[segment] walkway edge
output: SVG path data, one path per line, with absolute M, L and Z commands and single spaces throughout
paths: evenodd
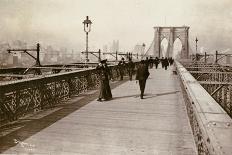
M 186 106 L 190 122 L 198 152 L 200 154 L 204 153 L 212 155 L 232 155 L 232 121 L 228 114 L 223 110 L 220 106 L 197 81 L 179 62 L 176 62 L 177 73 L 179 74 Z
M 29 122 L 25 122 L 25 123 L 22 128 L 20 128 L 4 136 L 0 137 L 0 154 L 9 149 L 12 147 L 16 146 L 15 140 L 21 142 L 44 129 L 73 112 L 77 110 L 86 105 L 92 101 L 97 99 L 99 92 L 100 91 L 97 91 L 92 94 L 82 98 L 79 100 L 75 102 L 66 105 L 62 105 L 62 108 L 43 117 L 38 119 L 33 120 Z M 119 81 L 115 83 L 111 83 L 110 85 L 111 89 L 114 89 L 129 80 L 122 80 L 124 81 Z M 84 94 L 85 93 L 81 94 L 84 95 Z

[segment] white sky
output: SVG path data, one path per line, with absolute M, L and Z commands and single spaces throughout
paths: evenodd
M 93 23 L 89 41 L 91 50 L 102 48 L 104 44 L 108 44 L 115 40 L 119 40 L 121 50 L 129 50 L 133 49 L 134 45 L 144 43 L 149 46 L 154 36 L 153 26 L 181 26 L 185 25 L 190 26 L 190 42 L 191 46 L 195 47 L 195 37 L 197 36 L 199 40 L 199 47 L 203 47 L 212 51 L 231 48 L 232 32 L 232 0 L 0 0 L 0 36 L 2 41 L 9 41 L 18 39 L 23 40 L 31 44 L 38 41 L 45 45 L 51 44 L 60 47 L 66 47 L 70 50 L 72 49 L 80 51 L 85 49 L 85 34 L 83 31 L 83 21 L 88 14 Z

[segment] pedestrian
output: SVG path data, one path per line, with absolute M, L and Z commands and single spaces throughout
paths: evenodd
M 131 58 L 129 58 L 129 61 L 127 65 L 128 69 L 129 80 L 132 81 L 132 76 L 134 71 L 135 65 Z
M 109 78 L 112 78 L 112 75 L 110 70 L 109 67 L 108 68 L 106 61 L 108 60 L 104 59 L 106 60 L 102 60 L 98 66 L 96 68 L 97 72 L 98 71 L 100 78 L 100 89 L 99 96 L 97 101 L 100 101 L 101 102 L 103 98 L 106 101 L 112 99 L 112 95 L 111 90 L 109 83 Z
M 169 62 L 167 58 L 167 57 L 163 60 L 163 64 L 166 71 L 167 69 L 168 65 L 169 67 Z
M 150 61 L 148 57 L 146 57 L 145 63 L 147 66 L 148 69 L 150 65 Z
M 154 61 L 152 57 L 150 57 L 149 62 L 150 68 L 153 68 L 153 65 Z
M 171 56 L 168 60 L 171 67 L 171 64 L 172 66 L 174 61 L 172 57 Z
M 120 76 L 120 80 L 123 80 L 124 72 L 124 70 L 126 65 L 123 57 L 120 62 L 119 60 L 118 67 Z
M 140 94 L 140 98 L 143 99 L 144 93 L 146 82 L 147 79 L 150 73 L 149 74 L 148 68 L 145 61 L 143 59 L 138 66 L 137 69 L 136 76 L 136 80 L 140 81 L 139 82 L 140 89 L 141 93 Z M 137 81 L 136 82 L 137 84 Z
M 159 62 L 160 61 L 158 57 L 157 56 L 154 60 L 154 63 L 157 70 Z
M 161 61 L 162 67 L 163 69 L 164 67 L 164 57 L 162 57 L 160 61 Z

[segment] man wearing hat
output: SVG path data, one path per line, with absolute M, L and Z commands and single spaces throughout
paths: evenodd
M 146 82 L 147 79 L 150 74 L 148 70 L 148 68 L 146 63 L 143 59 L 138 66 L 136 74 L 136 80 L 140 81 L 139 82 L 140 90 L 141 91 L 140 98 L 143 99 L 144 93 Z
M 112 99 L 112 95 L 111 90 L 109 83 L 109 78 L 113 77 L 112 76 L 111 72 L 108 66 L 107 65 L 107 59 L 103 59 L 97 67 L 96 70 L 98 71 L 100 80 L 100 91 L 98 99 L 101 103 L 102 99 L 107 100 L 108 100 Z
M 129 62 L 127 64 L 128 69 L 128 73 L 130 81 L 132 81 L 132 76 L 134 71 L 135 65 L 131 58 L 129 58 Z
M 120 62 L 119 60 L 118 67 L 120 75 L 120 80 L 123 80 L 124 71 L 126 63 L 125 65 L 125 62 L 123 57 Z

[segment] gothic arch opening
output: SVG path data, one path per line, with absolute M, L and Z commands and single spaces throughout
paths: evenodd
M 154 27 L 155 30 L 153 44 L 152 52 L 154 56 L 160 57 L 164 56 L 170 57 L 174 55 L 175 57 L 177 56 L 176 51 L 181 51 L 180 57 L 185 59 L 189 57 L 189 46 L 188 42 L 189 36 L 189 27 L 187 26 L 183 26 L 181 27 Z M 178 45 L 177 46 L 175 49 L 175 54 L 173 54 L 174 50 L 174 44 L 175 38 L 179 38 L 177 42 L 179 42 L 181 39 L 182 46 Z M 162 39 L 165 38 L 167 39 Z M 178 44 L 180 43 L 175 43 Z M 180 48 L 181 46 L 181 50 Z
M 161 56 L 161 57 L 165 57 L 165 56 L 167 52 L 168 45 L 168 41 L 165 37 L 161 42 L 160 44 Z
M 177 37 L 173 44 L 173 54 L 172 56 L 175 60 L 176 59 L 180 58 L 182 49 L 183 47 L 182 41 L 178 38 Z

